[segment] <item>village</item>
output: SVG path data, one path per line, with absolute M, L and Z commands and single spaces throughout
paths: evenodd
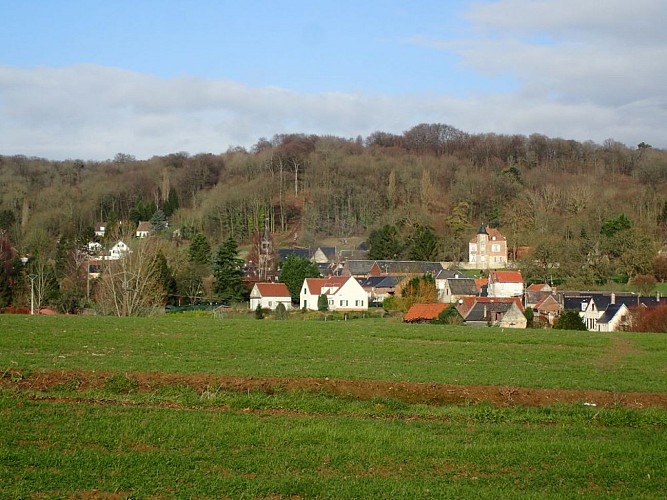
M 300 309 L 318 310 L 318 296 L 326 295 L 329 311 L 363 311 L 374 305 L 380 307 L 385 299 L 400 294 L 403 286 L 414 276 L 431 275 L 435 281 L 437 292 L 437 303 L 414 304 L 403 317 L 405 322 L 429 322 L 435 320 L 448 306 L 454 306 L 464 324 L 474 326 L 495 326 L 505 328 L 527 328 L 526 308 L 533 310 L 533 324 L 548 327 L 553 326 L 563 310 L 577 310 L 589 331 L 616 331 L 629 327 L 630 308 L 637 306 L 649 308 L 660 304 L 660 294 L 650 297 L 643 297 L 631 292 L 621 293 L 559 290 L 547 283 L 525 284 L 520 271 L 508 269 L 509 264 L 506 238 L 497 229 L 482 227 L 469 241 L 469 261 L 460 263 L 349 259 L 336 263 L 335 248 L 319 247 L 309 255 L 319 266 L 324 277 L 304 279 L 299 304 Z M 259 304 L 262 308 L 275 309 L 282 302 L 286 308 L 292 307 L 289 291 L 279 283 L 256 283 L 251 292 L 249 308 L 254 310 Z M 481 271 L 486 277 L 469 277 L 465 270 Z
M 381 308 L 391 297 L 400 297 L 405 286 L 416 277 L 428 276 L 433 279 L 437 295 L 434 301 L 412 304 L 401 319 L 409 324 L 436 321 L 447 308 L 454 308 L 457 314 L 457 323 L 472 326 L 490 326 L 504 328 L 553 327 L 563 311 L 577 311 L 588 331 L 610 332 L 629 329 L 631 325 L 631 310 L 637 307 L 647 309 L 661 305 L 660 292 L 647 296 L 625 291 L 589 291 L 561 289 L 552 283 L 526 283 L 521 272 L 508 257 L 507 238 L 497 229 L 482 225 L 468 243 L 468 260 L 463 262 L 437 262 L 394 260 L 374 260 L 365 258 L 368 249 L 364 241 L 354 250 L 339 250 L 334 246 L 274 248 L 271 235 L 266 227 L 255 253 L 249 255 L 243 266 L 243 281 L 250 291 L 248 308 L 253 311 L 259 309 L 276 312 L 276 308 L 355 313 Z M 317 266 L 320 276 L 305 278 L 296 303 L 286 284 L 280 281 L 280 267 L 290 256 L 309 260 Z M 97 278 L 104 261 L 120 260 L 131 250 L 125 242 L 119 240 L 106 252 L 99 243 L 89 243 L 89 250 L 99 255 L 88 263 L 89 279 Z M 150 222 L 140 221 L 133 237 L 140 239 L 151 237 L 152 231 Z M 104 225 L 97 224 L 96 236 L 104 236 Z

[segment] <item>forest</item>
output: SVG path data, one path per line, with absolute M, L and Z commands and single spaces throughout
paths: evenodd
M 572 287 L 589 287 L 646 274 L 665 281 L 667 274 L 664 251 L 667 238 L 667 152 L 643 143 L 632 148 L 611 139 L 601 144 L 533 135 L 468 134 L 446 124 L 419 124 L 398 135 L 378 131 L 366 137 L 348 138 L 302 134 L 282 134 L 260 139 L 250 148 L 232 147 L 222 154 L 180 152 L 139 161 L 125 152 L 103 162 L 74 159 L 59 161 L 23 156 L 0 156 L 0 298 L 0 307 L 17 300 L 21 270 L 16 262 L 23 256 L 50 273 L 52 301 L 79 301 L 84 291 L 78 277 L 76 252 L 93 239 L 93 226 L 104 222 L 110 229 L 105 246 L 121 235 L 131 235 L 139 220 L 151 220 L 161 240 L 158 248 L 167 272 L 180 288 L 188 278 L 178 271 L 193 263 L 187 253 L 193 237 L 203 234 L 213 249 L 231 239 L 242 249 L 250 248 L 267 221 L 277 246 L 309 246 L 356 237 L 369 241 L 375 257 L 452 261 L 467 260 L 467 243 L 482 223 L 497 228 L 507 237 L 510 256 L 528 279 L 558 280 Z

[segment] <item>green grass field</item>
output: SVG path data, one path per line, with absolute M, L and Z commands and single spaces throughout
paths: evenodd
M 387 397 L 364 400 L 303 391 L 243 392 L 173 385 L 139 391 L 132 383 L 132 372 L 256 377 L 325 378 L 614 391 L 667 393 L 667 336 L 657 334 L 521 331 L 396 324 L 373 319 L 340 322 L 227 320 L 170 317 L 121 319 L 96 317 L 46 317 L 0 316 L 0 369 L 4 374 L 0 394 L 0 498 L 469 498 L 663 498 L 667 487 L 667 410 L 659 408 L 594 407 L 578 404 L 539 407 L 493 406 L 487 403 L 439 406 L 409 403 Z M 82 389 L 71 381 L 47 390 L 30 387 L 30 380 L 43 372 L 55 373 L 68 370 L 111 373 L 104 386 Z

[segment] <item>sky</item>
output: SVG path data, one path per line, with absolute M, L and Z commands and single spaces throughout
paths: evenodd
M 533 134 L 600 143 L 610 138 L 635 148 L 640 142 L 667 149 L 667 2 L 663 0 L 435 0 L 406 1 L 202 0 L 0 0 L 0 155 L 25 155 L 53 159 L 106 160 L 121 152 L 141 159 L 177 152 L 218 154 L 237 146 L 249 148 L 259 140 L 286 132 L 357 138 L 378 131 L 400 134 L 420 123 L 444 123 L 468 133 Z

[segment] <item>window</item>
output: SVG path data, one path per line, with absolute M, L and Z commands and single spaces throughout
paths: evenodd
M 333 299 L 329 299 L 328 302 L 329 305 L 332 306 L 334 305 L 334 301 Z
M 364 301 L 362 300 L 355 300 L 355 307 L 363 307 L 364 305 Z
M 272 306 L 272 301 L 268 301 L 268 307 L 271 308 Z
M 500 252 L 500 245 L 498 244 L 493 244 L 491 250 L 492 248 L 492 252 L 496 253 Z
M 347 307 L 348 305 L 348 300 L 340 300 L 340 307 Z

